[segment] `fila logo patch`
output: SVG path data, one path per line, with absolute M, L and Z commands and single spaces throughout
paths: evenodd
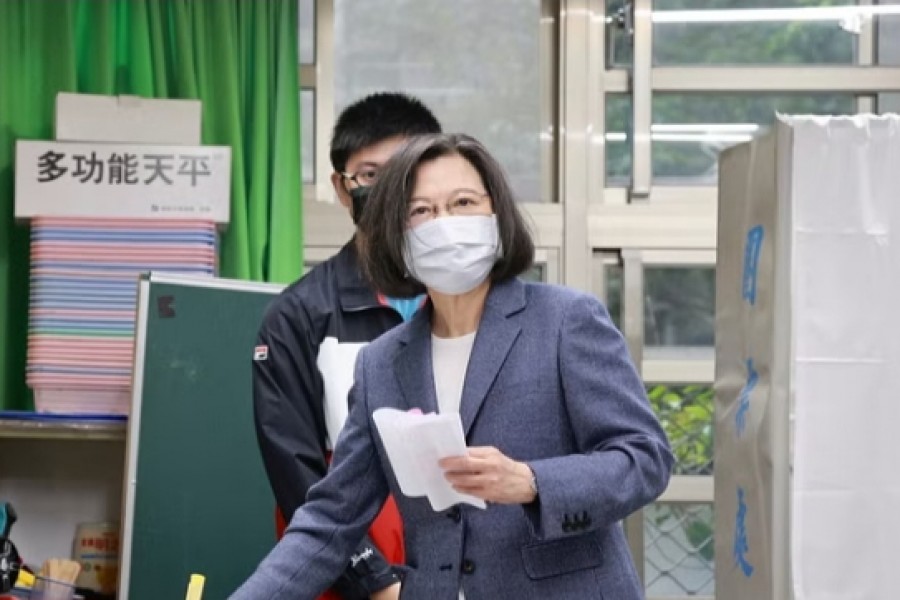
M 255 361 L 264 361 L 268 359 L 269 350 L 267 345 L 259 345 L 254 348 L 253 359 Z
M 366 547 L 361 553 L 355 554 L 351 557 L 351 566 L 356 567 L 359 562 L 362 561 L 367 560 L 373 556 L 373 549 L 370 547 Z

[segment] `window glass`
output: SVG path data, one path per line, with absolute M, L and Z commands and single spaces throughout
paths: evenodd
M 877 56 L 879 64 L 883 66 L 900 66 L 900 16 L 883 16 L 879 19 Z M 883 93 L 878 96 L 878 113 L 900 113 L 900 93 Z M 900 5 L 900 0 L 883 1 L 880 4 Z
M 644 552 L 646 593 L 648 598 L 710 596 L 714 595 L 714 512 L 712 503 L 667 503 L 657 502 L 644 508 L 644 528 L 645 548 Z
M 463 132 L 477 137 L 502 164 L 510 177 L 517 196 L 524 201 L 550 200 L 541 196 L 541 106 L 540 39 L 540 0 L 376 0 L 335 0 L 335 110 L 339 111 L 360 97 L 376 91 L 395 90 L 411 93 L 422 100 L 433 110 L 447 132 Z
M 298 11 L 298 51 L 300 64 L 305 65 L 311 65 L 315 63 L 315 34 L 316 30 L 315 15 L 315 0 L 299 0 Z
M 301 167 L 302 181 L 307 184 L 315 182 L 315 89 L 301 89 L 300 93 L 301 139 Z
M 695 11 L 699 16 L 715 10 L 806 9 L 853 4 L 845 0 L 656 0 L 654 4 L 653 47 L 653 63 L 658 66 L 751 65 L 831 65 L 852 64 L 856 61 L 859 21 L 854 19 L 822 21 L 808 20 L 698 23 L 688 11 Z M 621 20 L 616 18 L 627 4 L 627 0 L 615 0 L 608 3 L 608 13 L 613 21 L 607 29 L 612 41 L 608 46 L 607 63 L 616 67 L 626 67 L 632 64 L 632 40 Z M 881 21 L 897 17 L 880 16 Z
M 537 282 L 546 282 L 546 265 L 542 264 L 533 264 L 530 269 L 521 275 L 521 278 L 526 281 Z
M 652 164 L 654 182 L 664 185 L 716 185 L 718 153 L 726 148 L 761 134 L 774 122 L 776 112 L 788 114 L 852 114 L 856 112 L 854 96 L 846 94 L 684 94 L 663 93 L 654 95 L 652 103 Z M 632 112 L 630 95 L 609 94 L 606 103 L 606 134 L 607 186 L 628 186 L 631 174 L 631 132 Z
M 712 346 L 714 342 L 714 324 L 715 272 L 713 267 L 672 267 L 646 267 L 644 273 L 645 328 L 644 339 L 645 346 Z
M 880 94 L 878 100 L 878 107 L 879 113 L 900 113 L 900 93 L 887 93 L 885 94 Z
M 713 415 L 714 405 L 713 388 L 709 385 L 686 385 L 648 384 L 647 389 L 648 398 L 666 433 L 676 459 L 675 475 L 713 475 Z
M 711 267 L 645 267 L 644 272 L 644 334 L 645 358 L 669 358 L 676 357 L 653 352 L 654 348 L 678 348 L 677 358 L 710 358 L 711 354 L 684 352 L 685 347 L 698 347 L 708 349 L 714 345 L 715 291 L 715 269 Z M 606 291 L 607 307 L 615 324 L 621 328 L 622 294 L 622 267 L 610 264 L 606 270 Z
M 605 300 L 607 309 L 614 324 L 620 329 L 622 325 L 622 281 L 623 283 L 622 268 L 620 265 L 607 265 L 604 267 L 605 273 Z
M 878 42 L 877 48 L 878 64 L 885 66 L 900 66 L 900 15 L 885 15 L 878 18 L 877 38 Z M 885 5 L 900 6 L 900 0 L 883 0 L 878 4 Z

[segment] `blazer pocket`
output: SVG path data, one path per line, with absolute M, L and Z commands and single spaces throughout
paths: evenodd
M 602 549 L 595 533 L 581 536 L 526 545 L 522 549 L 522 555 L 525 571 L 529 578 L 536 580 L 557 576 L 581 570 L 591 569 L 600 567 L 603 562 Z

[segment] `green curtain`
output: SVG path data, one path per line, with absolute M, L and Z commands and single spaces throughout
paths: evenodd
M 28 296 L 29 233 L 26 225 L 13 223 L 14 148 L 16 139 L 52 139 L 55 97 L 60 91 L 99 94 L 131 94 L 145 97 L 201 99 L 203 144 L 228 145 L 232 150 L 231 222 L 220 243 L 220 276 L 289 283 L 302 272 L 302 224 L 300 171 L 297 33 L 297 0 L 0 0 L 0 408 L 29 408 L 24 381 Z

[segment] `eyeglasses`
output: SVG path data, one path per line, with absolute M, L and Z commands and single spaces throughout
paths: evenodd
M 457 190 L 443 204 L 439 204 L 429 199 L 421 198 L 415 198 L 410 201 L 408 215 L 408 226 L 414 227 L 427 221 L 438 217 L 442 212 L 454 216 L 464 216 L 486 214 L 490 214 L 492 206 L 489 194 L 477 192 L 473 190 Z
M 345 179 L 354 182 L 357 186 L 364 187 L 368 187 L 374 185 L 377 179 L 378 172 L 375 168 L 367 167 L 352 174 L 341 172 L 340 175 Z

